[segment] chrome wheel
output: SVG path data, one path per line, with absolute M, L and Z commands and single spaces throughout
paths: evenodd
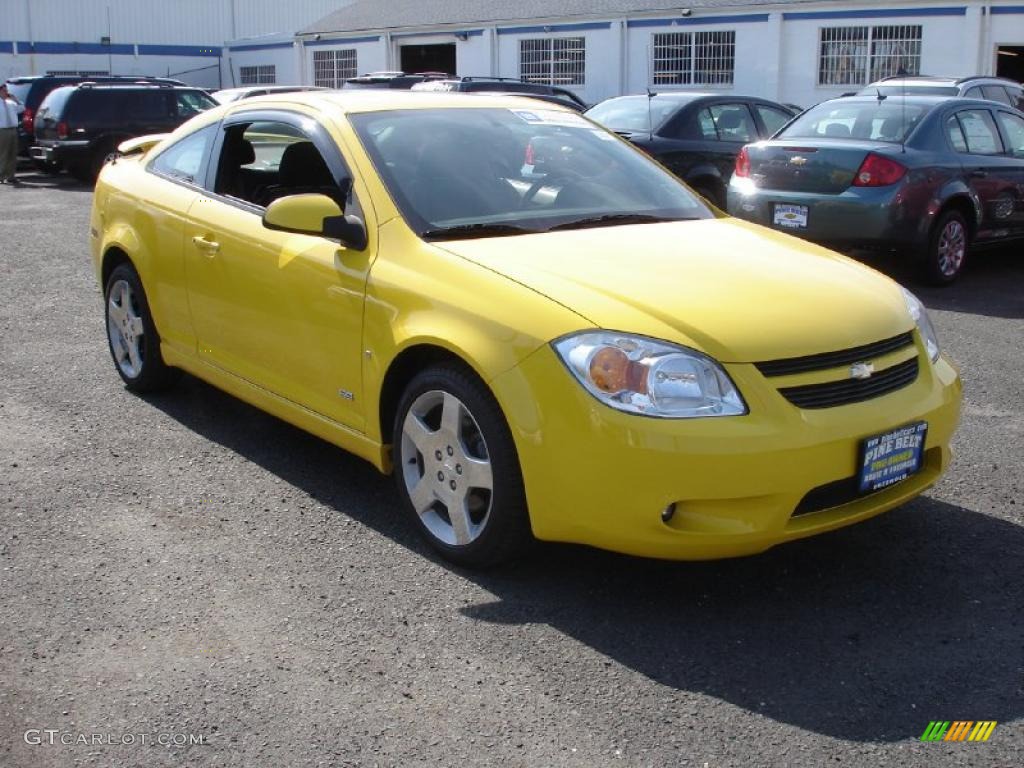
M 144 363 L 143 347 L 144 343 L 144 325 L 132 287 L 125 279 L 116 280 L 110 290 L 107 305 L 107 327 L 111 348 L 116 362 L 123 375 L 131 379 L 137 378 L 141 375 Z
M 413 508 L 427 530 L 442 543 L 452 546 L 464 546 L 474 541 L 483 533 L 491 514 L 493 491 L 492 465 L 484 436 L 475 418 L 463 402 L 449 392 L 432 390 L 419 395 L 410 406 L 402 423 L 400 452 L 401 476 Z
M 948 220 L 940 233 L 937 246 L 937 266 L 942 275 L 946 277 L 951 277 L 957 274 L 962 267 L 966 251 L 967 239 L 963 224 L 955 218 Z

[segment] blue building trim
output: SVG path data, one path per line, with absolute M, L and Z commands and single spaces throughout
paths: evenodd
M 483 29 L 464 30 L 456 29 L 446 30 L 436 30 L 420 32 L 403 33 L 390 35 L 394 39 L 427 36 L 431 36 L 441 34 L 449 34 L 453 36 L 464 36 L 471 37 L 483 35 Z
M 219 58 L 222 54 L 222 47 L 216 46 L 159 45 L 149 44 L 138 44 L 138 51 L 140 55 L 174 56 L 197 57 L 215 57 Z
M 134 46 L 129 44 L 112 44 L 106 45 L 97 43 L 37 41 L 33 43 L 28 41 L 18 41 L 18 47 L 19 53 L 39 54 L 77 54 L 100 55 L 134 55 Z
M 322 40 L 304 39 L 303 44 L 307 47 L 312 47 L 334 45 L 341 45 L 361 43 L 376 42 L 380 40 L 380 36 L 363 36 L 365 37 L 345 38 L 341 38 Z
M 633 28 L 703 25 L 739 23 L 761 23 L 769 21 L 769 14 L 746 14 L 744 15 L 722 16 L 711 16 L 691 18 L 637 19 L 627 21 L 627 28 Z
M 13 41 L 0 41 L 0 53 L 13 53 Z
M 783 12 L 783 20 L 823 20 L 916 17 L 965 16 L 967 10 L 965 6 L 957 7 L 936 7 L 895 9 L 891 8 L 881 8 L 873 10 L 825 11 L 791 12 Z
M 1024 5 L 1018 5 L 1014 6 L 995 6 L 990 8 L 990 13 L 993 15 L 1001 15 L 1024 14 Z
M 590 23 L 560 24 L 551 25 L 507 27 L 497 29 L 497 35 L 542 33 L 551 32 L 578 31 L 610 29 L 612 22 L 592 22 Z
M 246 44 L 234 46 L 228 46 L 227 50 L 234 52 L 254 51 L 275 49 L 292 48 L 295 44 L 292 42 L 282 42 L 278 43 L 254 44 Z

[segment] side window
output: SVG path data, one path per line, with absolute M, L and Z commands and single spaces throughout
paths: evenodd
M 792 118 L 789 114 L 781 110 L 761 104 L 755 104 L 754 106 L 760 118 L 765 126 L 766 138 L 773 135 L 787 123 Z
M 190 183 L 195 183 L 211 143 L 216 134 L 217 125 L 212 125 L 195 132 L 181 139 L 160 153 L 149 165 L 150 170 L 165 176 Z
M 1011 153 L 1016 157 L 1024 157 L 1024 120 L 1016 115 L 1006 112 L 997 112 L 998 119 L 1009 142 L 1009 148 Z
M 121 114 L 129 114 L 141 121 L 163 121 L 173 116 L 173 110 L 169 102 L 169 96 L 167 92 L 156 89 L 125 92 L 125 108 L 127 112 Z
M 713 117 L 708 109 L 701 109 L 696 116 L 701 137 L 706 140 L 713 141 L 718 141 L 718 135 Z
M 964 93 L 964 97 L 971 98 L 984 99 L 985 97 L 981 86 L 975 86 L 970 88 Z
M 946 119 L 946 131 L 951 144 L 956 152 L 966 153 L 968 151 L 966 142 L 957 117 L 954 115 Z
M 214 192 L 264 208 L 278 198 L 302 193 L 320 193 L 338 199 L 342 193 L 324 157 L 307 135 L 298 129 L 284 122 L 261 121 L 226 126 L 218 163 Z
M 968 152 L 972 154 L 989 155 L 1000 154 L 1003 150 L 1002 143 L 991 114 L 987 110 L 977 109 L 960 111 L 957 115 L 967 144 Z
M 203 97 L 200 93 L 191 91 L 176 91 L 176 106 L 178 116 L 184 118 L 190 118 L 211 107 L 209 101 Z
M 1006 91 L 1002 86 L 996 85 L 985 85 L 982 90 L 986 99 L 1000 102 L 1008 105 L 1012 104 Z
M 757 140 L 757 133 L 748 109 L 744 104 L 722 104 L 710 106 L 710 109 L 720 140 L 724 141 L 749 143 Z

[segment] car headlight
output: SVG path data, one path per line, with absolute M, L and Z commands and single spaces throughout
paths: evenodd
M 940 353 L 940 346 L 936 332 L 924 305 L 917 297 L 905 288 L 902 288 L 909 314 L 915 322 L 924 341 L 929 358 L 933 363 L 937 361 Z
M 587 391 L 600 401 L 621 411 L 660 418 L 688 418 L 741 415 L 748 412 L 745 402 L 724 370 L 716 361 L 696 351 L 645 337 L 607 331 L 593 331 L 576 334 L 556 340 L 552 345 L 568 368 Z

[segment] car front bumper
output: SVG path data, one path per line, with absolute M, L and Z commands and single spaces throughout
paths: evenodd
M 917 205 L 917 198 L 902 184 L 877 188 L 851 187 L 838 194 L 830 194 L 764 189 L 754 186 L 749 179 L 734 177 L 730 182 L 727 194 L 727 208 L 731 215 L 818 243 L 856 247 L 890 248 L 895 247 L 913 247 L 922 245 L 929 229 L 922 225 L 922 216 L 928 216 L 927 205 Z M 776 204 L 807 206 L 807 227 L 787 227 L 774 224 L 774 213 Z
M 547 346 L 491 383 L 512 429 L 523 472 L 533 531 L 538 539 L 579 543 L 641 556 L 687 560 L 713 559 L 758 553 L 773 546 L 861 521 L 904 503 L 930 487 L 951 462 L 950 441 L 958 421 L 962 386 L 956 368 L 943 357 L 930 365 L 916 339 L 921 369 L 914 383 L 875 400 L 819 410 L 802 410 L 789 403 L 751 363 L 725 366 L 751 409 L 746 416 L 675 420 L 630 415 L 605 406 L 585 392 Z M 858 470 L 859 447 L 863 439 L 921 419 L 929 423 L 922 466 L 915 476 L 868 496 L 852 495 L 811 513 L 793 516 L 802 500 L 818 488 L 818 500 L 831 484 L 851 483 Z M 674 514 L 665 522 L 662 512 L 674 504 Z

